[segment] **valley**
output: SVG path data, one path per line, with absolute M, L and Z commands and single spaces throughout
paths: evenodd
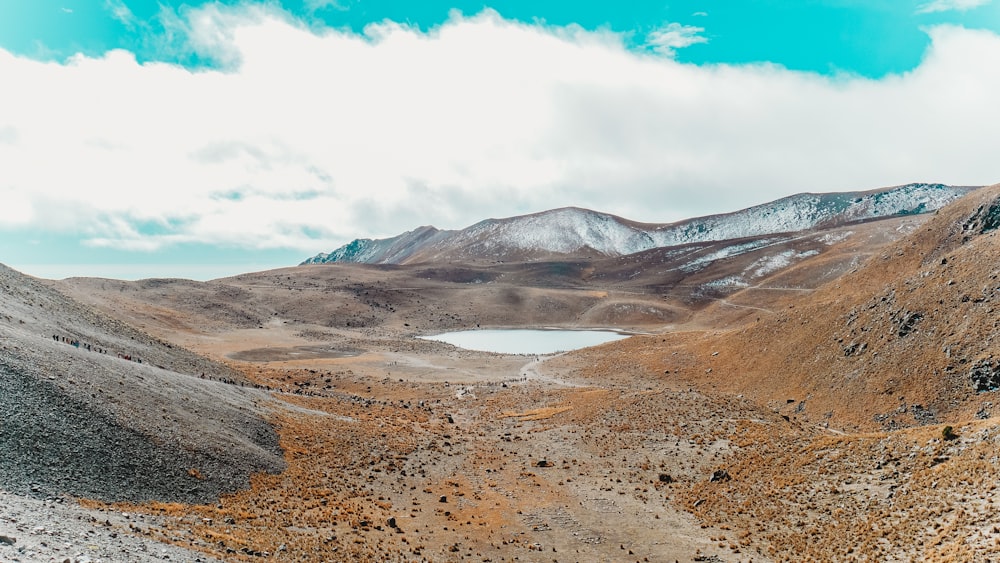
M 718 241 L 699 241 L 622 255 L 596 255 L 591 250 L 539 260 L 454 260 L 400 264 L 317 263 L 205 282 L 170 279 L 127 281 L 87 278 L 45 282 L 4 269 L 3 336 L 4 406 L 23 405 L 10 380 L 50 389 L 39 404 L 54 411 L 31 445 L 12 439 L 9 419 L 0 420 L 5 448 L 28 456 L 57 430 L 55 411 L 71 396 L 82 414 L 77 432 L 101 438 L 100 446 L 71 448 L 35 474 L 0 482 L 0 534 L 17 541 L 0 547 L 0 560 L 46 561 L 65 556 L 43 540 L 54 524 L 24 525 L 58 511 L 81 526 L 65 555 L 72 560 L 161 560 L 161 554 L 180 561 L 885 561 L 988 561 L 1000 552 L 1000 531 L 994 523 L 1000 428 L 994 409 L 1000 378 L 997 304 L 1000 299 L 1000 255 L 996 227 L 1000 185 L 975 191 L 933 214 L 907 215 Z M 596 347 L 545 356 L 476 352 L 418 338 L 453 329 L 618 328 L 636 336 Z M 126 467 L 112 473 L 94 449 L 188 454 L 174 467 L 159 458 L 145 460 L 141 472 L 164 485 L 132 488 L 136 473 Z M 143 364 L 92 354 L 52 340 L 55 333 L 146 359 Z M 88 489 L 66 490 L 72 483 L 94 482 Z

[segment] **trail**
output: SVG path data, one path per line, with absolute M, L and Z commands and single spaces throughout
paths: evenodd
M 547 356 L 540 356 L 526 364 L 519 370 L 522 376 L 532 381 L 540 381 L 566 387 L 576 388 L 593 387 L 593 385 L 584 385 L 570 382 L 557 378 L 542 374 L 539 368 L 545 361 L 565 355 L 566 352 L 556 354 Z
M 725 299 L 714 299 L 718 302 L 723 305 L 729 306 L 737 308 L 742 308 L 754 310 L 761 311 L 772 314 L 775 312 L 773 310 L 752 306 L 733 303 Z

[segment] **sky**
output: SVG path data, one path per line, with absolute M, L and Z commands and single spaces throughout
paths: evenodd
M 659 223 L 732 211 L 797 193 L 864 190 L 915 182 L 984 185 L 1000 182 L 1000 102 L 1000 0 L 638 0 L 623 2 L 284 0 L 256 1 L 92 0 L 0 0 L 0 262 L 35 276 L 57 279 L 77 275 L 130 279 L 160 277 L 212 278 L 292 265 L 358 238 L 385 238 L 425 225 L 454 230 L 481 221 L 568 206 L 586 207 L 639 221 Z

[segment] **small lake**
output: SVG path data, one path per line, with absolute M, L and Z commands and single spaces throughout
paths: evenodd
M 445 333 L 421 338 L 444 342 L 464 349 L 507 354 L 529 354 L 542 355 L 579 349 L 626 338 L 628 335 L 610 331 L 588 330 L 537 330 L 511 329 L 509 330 L 475 330 Z

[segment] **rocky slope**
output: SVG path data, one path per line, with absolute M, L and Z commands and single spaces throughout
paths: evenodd
M 795 405 L 794 419 L 805 422 L 830 425 L 847 430 L 883 430 L 996 415 L 996 392 L 1000 384 L 1000 322 L 996 321 L 1000 297 L 1000 232 L 1000 186 L 993 185 L 942 209 L 913 233 L 883 248 L 855 270 L 780 308 L 758 311 L 754 323 L 720 337 L 711 334 L 685 349 L 697 351 L 685 361 L 700 367 L 690 376 L 719 388 L 757 398 L 762 405 Z M 753 290 L 731 294 L 729 302 L 754 304 Z M 681 362 L 656 361 L 656 369 L 677 371 Z
M 0 265 L 0 451 L 0 489 L 43 496 L 64 493 L 105 500 L 149 500 L 209 502 L 223 493 L 248 486 L 252 472 L 280 470 L 283 466 L 275 432 L 262 417 L 263 394 L 245 385 L 247 380 L 236 371 L 138 331 L 78 303 L 30 277 Z
M 875 191 L 819 194 L 799 194 L 733 213 L 699 218 L 671 224 L 642 224 L 608 214 L 577 208 L 566 208 L 506 219 L 490 219 L 458 231 L 443 231 L 427 226 L 387 239 L 358 239 L 330 253 L 322 253 L 307 260 L 303 264 L 350 262 L 377 264 L 404 264 L 455 261 L 529 261 L 569 257 L 615 257 L 658 248 L 834 227 L 866 220 L 934 211 L 974 189 L 933 184 L 910 184 Z

